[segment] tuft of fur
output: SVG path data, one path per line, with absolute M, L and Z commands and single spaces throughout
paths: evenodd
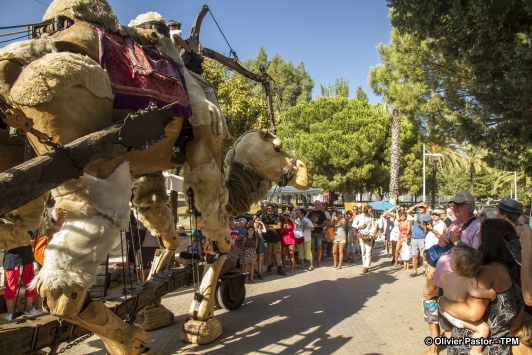
M 184 177 L 183 190 L 187 191 L 190 186 L 194 193 L 194 206 L 202 214 L 197 219 L 198 228 L 211 240 L 216 241 L 220 241 L 229 240 L 228 229 L 221 227 L 227 224 L 228 216 L 226 208 L 229 198 L 228 191 L 225 185 L 225 179 L 214 159 L 208 163 L 200 165 L 193 169 L 186 162 L 184 168 Z M 190 201 L 186 195 L 187 203 Z
M 111 250 L 120 243 L 119 233 L 128 223 L 130 214 L 129 203 L 132 182 L 128 162 L 123 162 L 105 181 L 86 174 L 80 177 L 77 181 L 66 184 L 53 192 L 57 202 L 54 210 L 66 210 L 67 217 L 63 226 L 48 245 L 45 251 L 45 257 L 43 267 L 29 286 L 33 288 L 40 282 L 52 289 L 59 289 L 76 284 L 80 285 L 84 290 L 88 290 L 94 282 L 98 266 Z
M 46 21 L 60 15 L 64 15 L 73 19 L 77 19 L 102 26 L 105 29 L 114 32 L 120 32 L 121 26 L 116 16 L 113 12 L 109 3 L 105 0 L 54 0 L 49 6 L 43 17 L 43 21 Z
M 44 211 L 44 198 L 41 196 L 22 206 L 4 215 L 0 216 L 0 249 L 7 250 L 29 244 L 30 238 L 27 231 L 39 228 L 41 220 L 41 217 Z
M 271 180 L 262 174 L 249 164 L 243 164 L 236 162 L 232 162 L 230 165 L 230 169 L 227 181 L 227 186 L 229 193 L 229 201 L 226 208 L 230 215 L 236 216 L 247 212 L 251 206 L 252 203 L 262 200 L 266 195 L 271 186 Z
M 133 196 L 131 202 L 134 207 L 150 207 L 159 204 L 166 204 L 168 201 L 168 195 L 166 191 L 165 176 L 161 173 L 154 174 L 150 174 L 144 175 L 135 180 L 133 184 L 132 191 Z
M 134 19 L 129 22 L 128 27 L 134 27 L 142 24 L 148 22 L 159 22 L 165 25 L 166 25 L 166 21 L 162 15 L 156 12 L 148 12 L 146 13 L 138 15 L 135 19 Z
M 38 39 L 33 39 L 12 43 L 0 49 L 0 61 L 7 60 L 11 60 L 25 66 L 49 53 L 56 53 L 57 49 L 53 38 L 46 34 Z
M 113 100 L 114 97 L 112 93 L 110 81 L 106 72 L 94 61 L 88 57 L 78 54 L 65 52 L 48 54 L 41 58 L 29 64 L 22 72 L 10 92 L 13 102 L 21 105 L 32 106 L 51 101 L 53 97 L 71 87 L 80 86 L 85 88 L 96 97 Z
M 168 201 L 168 195 L 166 191 L 166 184 L 164 175 L 161 172 L 156 174 L 150 174 L 142 176 L 135 181 L 133 185 L 133 195 L 131 201 L 131 205 L 138 210 L 138 218 L 145 227 L 151 231 L 153 235 L 160 238 L 165 248 L 175 249 L 179 246 L 180 240 L 174 227 L 172 213 L 166 205 Z

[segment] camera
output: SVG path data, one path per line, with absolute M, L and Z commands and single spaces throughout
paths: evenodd
M 425 225 L 432 225 L 432 221 L 423 221 L 422 223 Z

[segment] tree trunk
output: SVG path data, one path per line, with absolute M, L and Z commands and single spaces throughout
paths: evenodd
M 399 171 L 400 149 L 400 129 L 401 117 L 398 109 L 394 107 L 392 115 L 392 121 L 391 125 L 392 135 L 391 151 L 390 170 L 390 204 L 396 205 L 398 201 L 399 191 Z
M 350 202 L 353 200 L 352 185 L 350 181 L 348 181 L 342 184 L 342 198 L 344 203 L 346 202 Z

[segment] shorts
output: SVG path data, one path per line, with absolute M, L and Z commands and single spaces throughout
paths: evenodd
M 321 248 L 322 246 L 322 240 L 323 234 L 320 232 L 311 232 L 311 248 Z
M 303 260 L 304 259 L 310 261 L 312 260 L 311 246 L 311 242 L 310 240 L 298 245 L 297 244 L 298 256 L 299 260 Z
M 420 255 L 423 256 L 423 253 L 425 249 L 425 239 L 416 239 L 412 238 L 411 241 L 411 253 L 412 257 L 418 257 L 418 251 Z
M 268 242 L 267 245 L 267 252 L 274 253 L 280 253 L 281 251 L 281 247 L 280 242 L 274 242 L 276 243 Z
M 423 299 L 422 302 L 424 313 L 424 321 L 428 323 L 429 324 L 438 324 L 439 318 L 438 306 L 437 299 L 433 299 L 429 300 Z
M 346 243 L 346 240 L 344 239 L 340 240 L 336 239 L 331 242 L 333 243 Z
M 356 250 L 355 245 L 354 243 L 347 243 L 346 245 L 346 249 L 347 253 L 355 253 Z
M 28 290 L 28 285 L 33 279 L 35 275 L 33 263 L 20 266 L 18 266 L 11 268 L 5 270 L 6 278 L 6 286 L 4 298 L 6 300 L 13 300 L 17 294 L 18 282 L 19 277 L 22 273 L 22 283 L 25 289 L 25 297 L 33 297 L 35 293 L 35 290 Z

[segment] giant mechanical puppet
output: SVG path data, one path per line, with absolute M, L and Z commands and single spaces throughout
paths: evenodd
M 166 207 L 167 197 L 161 172 L 169 167 L 172 156 L 178 150 L 183 155 L 184 187 L 194 222 L 214 246 L 220 256 L 208 264 L 198 292 L 182 330 L 181 340 L 202 343 L 213 341 L 221 334 L 221 327 L 214 315 L 214 288 L 230 247 L 230 239 L 227 226 L 229 215 L 247 212 L 251 204 L 264 198 L 274 180 L 305 190 L 308 186 L 306 166 L 283 151 L 281 142 L 272 130 L 251 131 L 238 138 L 225 159 L 229 173 L 225 175 L 221 153 L 222 141 L 229 137 L 225 119 L 213 97 L 207 98 L 205 91 L 210 85 L 196 73 L 189 72 L 168 35 L 164 19 L 156 13 L 141 14 L 127 26 L 120 25 L 106 0 L 54 0 L 43 17 L 44 26 L 31 39 L 11 44 L 0 49 L 0 115 L 7 124 L 25 132 L 31 146 L 44 161 L 41 173 L 35 175 L 29 163 L 13 168 L 0 159 L 0 188 L 36 181 L 25 193 L 12 196 L 4 189 L 0 205 L 0 249 L 14 248 L 28 242 L 27 231 L 38 227 L 43 207 L 42 194 L 51 186 L 58 210 L 66 210 L 68 220 L 46 249 L 44 266 L 32 283 L 44 300 L 44 307 L 50 314 L 86 328 L 101 337 L 110 354 L 139 354 L 147 352 L 148 333 L 125 322 L 100 302 L 86 299 L 85 294 L 94 281 L 97 266 L 120 240 L 119 233 L 129 220 L 130 210 L 137 209 L 140 221 L 159 239 L 161 249 L 157 252 L 154 275 L 169 264 L 179 243 L 170 210 Z M 109 127 L 116 135 L 106 141 L 104 135 L 93 135 Z M 86 148 L 76 148 L 81 141 Z

